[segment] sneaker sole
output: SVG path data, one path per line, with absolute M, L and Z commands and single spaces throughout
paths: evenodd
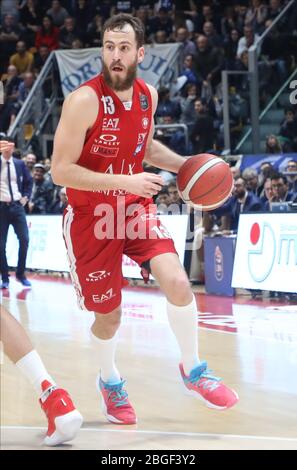
M 126 425 L 130 425 L 137 424 L 137 418 L 135 421 L 131 422 L 124 422 L 120 420 L 119 420 L 112 415 L 109 415 L 107 412 L 107 408 L 105 403 L 104 398 L 99 385 L 99 377 L 100 379 L 99 375 L 96 380 L 96 388 L 101 398 L 101 408 L 104 415 L 107 419 L 110 422 L 115 424 Z
M 232 389 L 231 389 L 235 396 L 236 396 L 236 400 L 232 405 L 228 406 L 221 406 L 215 405 L 207 400 L 199 394 L 196 392 L 187 388 L 184 383 L 183 384 L 185 388 L 186 394 L 192 396 L 197 399 L 204 402 L 208 408 L 215 409 L 221 411 L 228 409 L 229 409 L 239 402 L 239 397 L 237 393 Z
M 81 427 L 83 421 L 83 417 L 76 409 L 66 414 L 55 418 L 55 422 L 56 430 L 51 436 L 46 436 L 43 443 L 48 446 L 55 446 L 74 439 L 77 433 Z

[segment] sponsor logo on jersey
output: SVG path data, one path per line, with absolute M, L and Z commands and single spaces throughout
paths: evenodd
M 117 295 L 113 293 L 113 289 L 111 288 L 103 294 L 96 294 L 92 295 L 93 302 L 96 303 L 103 303 L 107 301 L 116 296 Z
M 90 153 L 97 156 L 108 157 L 115 158 L 117 155 L 119 151 L 119 148 L 106 147 L 101 145 L 93 144 L 91 148 Z
M 138 143 L 138 145 L 143 143 L 147 134 L 147 132 L 143 133 L 139 133 L 138 135 L 137 145 Z
M 143 117 L 142 120 L 142 127 L 145 129 L 147 129 L 149 124 L 149 119 L 147 117 Z
M 119 145 L 119 141 L 118 143 L 114 143 L 117 141 L 117 136 L 110 134 L 103 134 L 99 136 L 98 143 L 105 143 L 109 145 Z
M 88 282 L 92 282 L 99 281 L 106 278 L 107 277 L 111 275 L 111 273 L 104 270 L 100 271 L 96 271 L 88 274 L 87 278 L 86 276 L 86 281 Z
M 120 131 L 119 124 L 119 118 L 109 118 L 105 117 L 103 120 L 102 130 L 105 131 L 109 132 L 111 131 L 113 132 Z
M 149 105 L 147 96 L 143 94 L 139 94 L 140 105 L 142 110 L 145 111 L 149 108 Z

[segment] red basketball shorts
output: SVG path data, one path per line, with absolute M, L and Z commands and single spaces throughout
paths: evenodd
M 151 199 L 139 198 L 140 203 L 136 211 L 129 209 L 129 213 L 125 212 L 127 208 L 123 202 L 122 207 L 123 211 L 119 213 L 109 205 L 106 212 L 88 207 L 84 208 L 73 208 L 69 205 L 63 215 L 63 232 L 70 268 L 70 273 L 77 295 L 80 308 L 104 314 L 112 311 L 121 304 L 121 289 L 126 283 L 122 274 L 122 259 L 123 253 L 140 265 L 156 256 L 165 253 L 176 253 L 174 244 L 169 234 L 156 215 L 156 210 Z

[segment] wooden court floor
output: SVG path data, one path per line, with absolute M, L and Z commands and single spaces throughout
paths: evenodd
M 95 384 L 99 360 L 88 330 L 92 322 L 92 314 L 78 310 L 73 289 L 69 282 L 58 279 L 32 276 L 32 290 L 27 290 L 12 280 L 9 292 L 4 292 L 3 303 L 25 327 L 50 372 L 61 386 L 67 388 L 84 418 L 84 425 L 75 440 L 53 450 L 102 449 L 198 449 L 297 449 L 297 306 L 266 301 L 250 301 L 248 296 L 232 299 L 198 294 L 200 358 L 207 360 L 214 372 L 239 393 L 240 401 L 232 410 L 222 412 L 208 409 L 202 402 L 185 394 L 178 372 L 179 355 L 176 343 L 167 323 L 164 297 L 157 288 L 128 287 L 123 294 L 123 316 L 117 358 L 118 367 L 126 380 L 129 397 L 137 412 L 138 424 L 134 426 L 117 426 L 106 422 L 101 410 Z M 1 376 L 1 449 L 40 449 L 45 426 L 45 420 L 32 388 L 8 359 L 2 357 Z

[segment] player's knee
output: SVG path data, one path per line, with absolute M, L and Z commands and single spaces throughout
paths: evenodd
M 95 313 L 95 320 L 91 328 L 93 334 L 99 337 L 112 337 L 116 333 L 120 326 L 121 322 L 121 308 L 119 307 L 109 313 L 105 314 Z
M 168 297 L 169 301 L 175 304 L 183 305 L 191 301 L 192 296 L 191 291 L 189 280 L 184 272 L 181 272 L 173 276 L 169 283 L 170 287 L 170 291 Z

